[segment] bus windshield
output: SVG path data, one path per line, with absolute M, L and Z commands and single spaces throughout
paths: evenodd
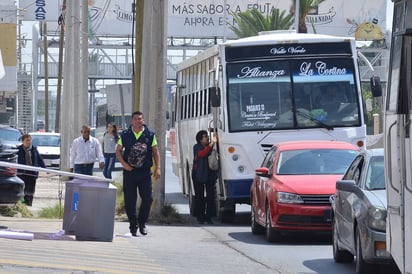
M 228 63 L 226 68 L 228 77 L 227 104 L 229 123 L 229 130 L 233 132 L 281 129 L 296 129 L 325 127 L 329 129 L 336 127 L 356 127 L 361 125 L 361 116 L 354 76 L 354 67 L 353 60 L 348 57 L 314 58 L 280 60 L 268 60 Z

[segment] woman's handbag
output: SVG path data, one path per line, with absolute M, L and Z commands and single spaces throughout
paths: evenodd
M 217 171 L 219 168 L 219 156 L 215 146 L 213 146 L 213 148 L 209 156 L 208 157 L 208 161 L 209 169 L 215 171 Z

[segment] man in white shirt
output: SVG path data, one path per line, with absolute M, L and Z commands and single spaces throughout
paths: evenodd
M 101 145 L 98 139 L 90 136 L 90 127 L 87 125 L 83 125 L 81 131 L 82 136 L 74 139 L 71 149 L 70 154 L 70 168 L 71 172 L 73 172 L 88 175 L 93 175 L 93 167 L 97 157 L 99 161 L 99 165 L 100 169 L 104 169 L 104 158 Z

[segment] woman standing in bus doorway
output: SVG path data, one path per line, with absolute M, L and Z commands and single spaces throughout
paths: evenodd
M 45 168 L 45 164 L 43 160 L 36 147 L 32 145 L 32 137 L 28 134 L 24 134 L 22 137 L 22 144 L 18 148 L 17 157 L 18 155 L 18 163 L 24 165 Z M 21 178 L 24 182 L 24 203 L 28 206 L 32 206 L 33 199 L 35 191 L 36 181 L 38 177 L 38 171 L 34 171 L 19 169 L 17 172 L 19 178 Z
M 195 204 L 195 215 L 199 224 L 206 222 L 209 224 L 213 224 L 212 217 L 216 216 L 215 199 L 215 185 L 217 177 L 217 171 L 214 171 L 209 168 L 208 157 L 217 141 L 217 137 L 215 134 L 211 142 L 209 140 L 208 132 L 204 130 L 200 130 L 196 135 L 196 143 L 193 148 L 194 157 L 192 178 L 194 182 L 195 196 L 194 202 Z M 206 189 L 206 197 L 203 195 Z
M 112 179 L 112 172 L 114 168 L 116 159 L 116 146 L 119 139 L 119 137 L 116 125 L 112 123 L 108 123 L 106 129 L 106 131 L 103 137 L 103 152 L 105 160 L 105 163 L 103 173 L 104 177 L 107 178 Z

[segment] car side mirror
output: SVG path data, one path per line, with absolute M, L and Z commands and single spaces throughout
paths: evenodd
M 376 76 L 374 76 L 370 78 L 371 91 L 373 96 L 374 97 L 378 97 L 382 96 L 382 88 L 380 80 L 380 78 Z
M 210 87 L 209 90 L 210 93 L 209 94 L 212 107 L 220 107 L 220 88 L 216 87 Z
M 270 177 L 269 170 L 267 167 L 260 167 L 258 168 L 257 169 L 256 167 L 255 172 L 257 176 L 266 177 Z
M 336 189 L 339 190 L 349 192 L 355 192 L 353 191 L 357 188 L 356 183 L 354 180 L 338 180 L 336 183 Z

